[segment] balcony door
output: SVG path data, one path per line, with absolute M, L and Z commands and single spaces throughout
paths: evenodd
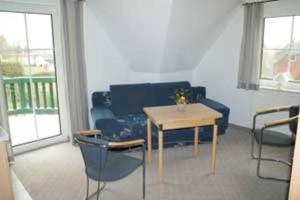
M 57 64 L 56 60 L 53 24 L 53 19 L 52 14 L 39 14 L 20 12 L 12 12 L 0 11 L 0 66 L 6 102 L 12 145 L 14 147 L 20 146 L 56 137 L 61 136 L 62 132 L 60 116 L 59 85 L 57 79 Z

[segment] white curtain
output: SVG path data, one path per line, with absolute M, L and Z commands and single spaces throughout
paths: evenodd
M 244 23 L 242 43 L 240 57 L 239 71 L 238 78 L 238 88 L 250 90 L 259 90 L 259 81 L 261 58 L 261 52 L 263 37 L 263 33 L 264 19 L 263 10 L 264 6 L 260 3 L 251 4 L 245 5 L 244 16 Z
M 83 1 L 73 0 L 62 0 L 63 29 L 64 38 L 65 54 L 66 68 L 65 72 L 67 90 L 68 96 L 68 100 L 70 119 L 71 130 L 73 134 L 82 129 L 89 129 L 88 111 L 87 90 L 86 75 L 86 71 L 84 51 L 83 19 Z
M 8 134 L 9 132 L 9 124 L 8 120 L 7 109 L 5 99 L 5 94 L 4 94 L 2 81 L 1 68 L 0 70 L 0 125 Z M 9 141 L 7 146 L 8 160 L 13 162 L 14 158 L 11 143 L 11 139 L 9 134 Z

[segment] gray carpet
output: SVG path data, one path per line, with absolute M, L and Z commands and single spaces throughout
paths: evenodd
M 147 187 L 146 199 L 151 200 L 238 200 L 281 200 L 286 199 L 288 183 L 270 181 L 258 179 L 255 173 L 256 165 L 256 161 L 251 159 L 249 154 L 250 146 L 250 137 L 245 129 L 234 127 L 230 127 L 226 135 L 219 137 L 216 175 L 212 177 L 209 173 L 210 155 L 210 144 L 204 144 L 200 145 L 200 155 L 199 159 L 194 159 L 192 155 L 192 146 L 172 148 L 166 149 L 164 155 L 165 182 L 162 186 L 158 184 L 157 175 L 157 151 L 154 151 L 153 161 L 152 164 L 147 166 Z M 85 182 L 84 167 L 79 148 L 75 147 L 68 143 L 64 143 L 21 155 L 16 157 L 16 161 L 13 168 L 19 178 L 34 200 L 82 200 L 85 194 Z M 122 200 L 141 199 L 142 191 L 141 183 L 142 179 L 141 168 L 123 180 L 108 184 L 101 196 L 102 200 Z M 262 173 L 273 175 L 283 175 L 288 176 L 289 172 L 289 167 L 267 163 L 263 167 Z M 274 148 L 265 148 L 264 153 L 282 158 L 288 158 L 290 150 L 287 148 L 278 149 Z

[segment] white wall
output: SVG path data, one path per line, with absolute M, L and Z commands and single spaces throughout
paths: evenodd
M 109 90 L 109 86 L 113 84 L 129 83 L 150 82 L 169 81 L 188 80 L 192 80 L 192 71 L 187 71 L 168 73 L 163 73 L 135 72 L 129 67 L 130 61 L 125 58 L 119 50 L 110 36 L 106 31 L 105 27 L 101 26 L 96 9 L 94 9 L 93 1 L 91 0 L 89 4 L 85 4 L 84 20 L 85 42 L 87 73 L 87 80 L 89 101 L 89 105 L 91 108 L 91 94 L 95 91 L 105 91 Z
M 222 0 L 188 0 L 184 1 L 178 0 L 153 0 L 149 1 L 145 0 L 89 0 L 85 2 L 85 35 L 87 45 L 86 49 L 91 48 L 87 53 L 88 67 L 92 73 L 98 73 L 106 68 L 115 68 L 113 70 L 122 72 L 126 68 L 135 73 L 146 74 L 145 80 L 154 75 L 153 80 L 157 80 L 157 77 L 174 77 L 175 73 L 179 72 L 184 74 L 188 71 L 192 71 L 198 64 L 207 49 L 210 45 L 224 29 L 223 23 L 228 17 L 228 12 L 234 8 L 242 0 L 227 0 L 226 2 Z M 114 63 L 103 55 L 113 55 L 112 57 L 116 59 Z M 108 63 L 99 60 L 104 57 Z M 166 75 L 159 76 L 161 73 L 165 73 Z M 124 80 L 120 78 L 120 83 Z
M 100 26 L 98 22 L 98 18 L 96 14 L 92 4 L 86 4 L 84 14 L 84 26 L 85 44 L 86 62 L 87 68 L 88 88 L 89 92 L 96 91 L 96 90 L 100 91 L 107 90 L 110 84 L 119 83 L 127 83 L 130 79 L 129 75 L 131 71 L 129 69 L 128 65 L 128 61 L 123 57 L 115 46 L 113 42 L 104 28 Z
M 113 84 L 148 82 L 173 81 L 184 80 L 192 80 L 192 70 L 182 70 L 178 72 L 161 73 L 152 71 L 160 71 L 151 69 L 152 66 L 156 67 L 164 48 L 161 46 L 167 32 L 168 11 L 171 1 L 160 4 L 160 0 L 149 2 L 146 5 L 134 0 L 130 1 L 125 4 L 121 4 L 107 0 L 90 0 L 85 3 L 84 10 L 84 27 L 87 75 L 87 79 L 89 102 L 91 107 L 91 94 L 95 91 L 104 91 L 109 90 L 109 86 Z M 150 68 L 141 72 L 135 69 L 138 64 L 141 69 Z M 150 29 L 158 29 L 153 32 L 144 33 Z M 143 11 L 133 10 L 130 5 L 138 9 L 143 9 Z M 135 15 L 142 17 L 142 19 L 138 19 L 134 20 Z M 155 54 L 157 49 L 159 50 L 159 55 Z M 138 40 L 144 41 L 144 43 L 139 43 Z M 159 11 L 159 15 L 154 11 Z M 150 44 L 154 46 L 146 46 Z
M 222 34 L 211 47 L 194 72 L 193 83 L 195 85 L 203 85 L 207 87 L 207 96 L 223 103 L 231 108 L 230 123 L 236 124 L 242 126 L 251 127 L 252 117 L 256 109 L 274 106 L 294 104 L 300 104 L 300 94 L 264 90 L 256 91 L 249 91 L 237 89 L 237 81 L 239 58 L 241 42 L 243 22 L 243 9 L 240 5 L 234 12 L 231 20 Z M 274 120 L 277 117 L 283 117 L 283 115 L 278 116 L 274 116 Z M 265 120 L 269 120 L 272 118 L 268 118 Z
M 94 12 L 96 11 L 92 7 L 86 6 L 84 19 L 85 19 L 84 25 L 85 35 L 85 43 L 86 59 L 88 83 L 88 91 L 90 95 L 94 91 L 103 91 L 108 90 L 111 84 L 132 83 L 144 82 L 161 81 L 192 80 L 192 71 L 190 70 L 178 72 L 162 73 L 136 72 L 132 71 L 129 66 L 130 65 L 130 61 L 123 57 L 106 31 L 99 23 L 97 15 Z
M 230 13 L 237 5 L 241 4 L 241 0 L 197 0 L 173 0 L 171 12 L 166 39 L 164 53 L 162 62 L 160 66 L 160 72 L 166 72 L 179 71 L 188 69 L 193 70 L 200 61 L 210 46 L 223 31 L 225 23 L 229 17 Z
M 191 70 L 188 70 L 184 71 L 177 72 L 161 73 L 149 73 L 135 72 L 131 72 L 131 79 L 130 79 L 132 83 L 145 82 L 163 82 L 182 81 L 191 81 L 193 77 L 193 71 Z

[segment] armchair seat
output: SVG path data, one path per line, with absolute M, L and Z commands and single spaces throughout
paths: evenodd
M 293 145 L 294 143 L 294 137 L 291 137 L 291 136 L 280 132 L 268 130 L 265 130 L 262 142 L 262 144 L 271 146 L 284 147 L 288 147 Z M 261 131 L 260 129 L 256 129 L 254 132 L 254 136 L 257 142 L 258 143 L 259 143 L 260 133 L 261 135 Z
M 104 182 L 110 182 L 119 180 L 131 174 L 137 168 L 143 164 L 143 160 L 142 159 L 134 158 L 134 157 L 118 153 L 109 152 L 109 156 L 106 161 L 105 165 L 100 175 L 100 180 Z M 97 166 L 88 166 L 87 168 L 88 174 L 88 176 L 92 179 L 96 181 L 98 181 L 98 174 L 99 172 Z

